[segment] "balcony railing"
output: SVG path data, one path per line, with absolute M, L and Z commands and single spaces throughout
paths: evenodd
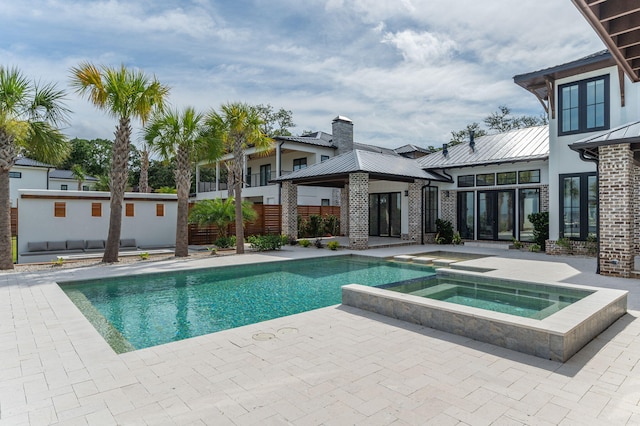
M 244 187 L 247 188 L 251 187 L 253 188 L 263 186 L 270 186 L 276 184 L 270 181 L 276 178 L 276 172 L 272 172 L 268 174 L 258 173 L 249 175 L 245 175 Z M 211 182 L 201 182 L 198 183 L 198 192 L 211 192 L 216 191 L 216 185 L 215 181 Z M 217 190 L 228 190 L 228 182 L 220 182 Z M 290 171 L 281 171 L 281 175 L 287 175 L 293 172 Z

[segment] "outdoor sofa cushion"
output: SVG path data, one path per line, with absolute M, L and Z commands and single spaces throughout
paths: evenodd
M 67 249 L 65 241 L 48 241 L 47 244 L 47 251 L 64 251 Z
M 104 249 L 104 240 L 87 240 L 86 243 L 85 248 L 88 249 Z
M 69 250 L 83 250 L 85 245 L 85 244 L 84 240 L 67 240 L 66 243 L 66 249 Z
M 123 248 L 135 248 L 136 246 L 136 240 L 133 238 L 129 238 L 127 239 L 121 239 L 120 242 L 120 247 Z
M 27 246 L 29 246 L 27 248 L 29 252 L 46 251 L 47 249 L 47 242 L 45 241 L 40 241 L 36 242 L 28 242 Z

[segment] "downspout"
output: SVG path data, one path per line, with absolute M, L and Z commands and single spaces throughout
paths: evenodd
M 425 225 L 424 222 L 424 191 L 426 187 L 430 187 L 431 186 L 432 180 L 429 179 L 427 184 L 422 186 L 421 191 L 421 205 L 422 213 L 421 218 L 422 216 L 421 225 L 421 245 L 424 245 Z
M 278 172 L 278 178 L 281 177 L 282 173 L 281 167 L 282 161 L 282 154 L 281 150 L 283 145 L 286 141 L 281 141 L 277 149 L 279 153 L 278 158 L 278 166 L 277 164 Z M 282 196 L 281 194 L 282 184 L 279 180 L 278 183 L 278 205 L 281 205 L 281 200 Z
M 579 156 L 582 161 L 595 163 L 596 167 L 596 181 L 598 186 L 596 194 L 597 215 L 596 220 L 596 230 L 597 262 L 596 274 L 600 274 L 600 217 L 599 190 L 600 186 L 599 171 L 599 159 L 596 157 L 591 157 L 586 156 L 584 150 L 579 150 Z

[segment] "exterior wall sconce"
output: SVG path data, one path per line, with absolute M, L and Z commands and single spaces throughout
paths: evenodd
M 447 190 L 443 191 L 443 193 L 445 198 L 449 198 L 450 194 L 451 193 Z
M 408 196 L 409 195 L 409 191 L 407 190 L 405 190 L 404 193 L 405 196 Z

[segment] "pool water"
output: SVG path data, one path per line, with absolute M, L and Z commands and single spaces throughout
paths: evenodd
M 425 279 L 420 279 L 400 284 L 383 285 L 383 287 L 390 290 L 467 306 L 529 318 L 542 319 L 574 303 L 592 293 L 591 292 L 572 289 L 531 284 L 525 285 L 520 284 L 498 283 L 477 283 L 449 278 L 434 277 Z
M 396 263 L 364 256 L 347 255 L 320 258 L 286 261 L 156 274 L 143 275 L 59 284 L 63 290 L 118 353 L 144 348 L 329 306 L 341 303 L 341 286 L 352 283 L 374 286 L 413 280 L 436 274 L 433 268 L 417 265 Z

